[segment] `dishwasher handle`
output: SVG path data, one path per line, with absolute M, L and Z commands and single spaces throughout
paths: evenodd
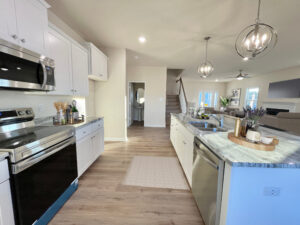
M 219 165 L 218 165 L 214 162 L 205 156 L 199 148 L 196 148 L 196 151 L 197 155 L 201 155 L 199 156 L 204 159 L 208 164 L 217 170 L 219 169 Z

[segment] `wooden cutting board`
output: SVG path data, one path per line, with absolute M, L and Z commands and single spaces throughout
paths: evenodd
M 228 139 L 237 144 L 246 147 L 251 148 L 256 150 L 265 151 L 271 151 L 275 150 L 276 145 L 278 145 L 279 141 L 278 139 L 274 138 L 272 143 L 270 144 L 258 143 L 248 142 L 246 138 L 239 136 L 241 137 L 236 137 L 235 138 L 234 133 L 228 133 Z

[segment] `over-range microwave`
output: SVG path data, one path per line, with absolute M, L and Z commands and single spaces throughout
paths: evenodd
M 0 39 L 0 89 L 19 89 L 29 91 L 51 91 L 55 89 L 54 60 L 51 59 L 44 56 L 23 48 L 17 45 L 11 43 L 4 40 Z

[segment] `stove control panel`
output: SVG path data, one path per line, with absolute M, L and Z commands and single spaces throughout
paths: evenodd
M 6 122 L 7 123 L 9 121 L 13 121 L 17 122 L 19 120 L 33 120 L 34 116 L 34 112 L 33 112 L 32 108 L 17 108 L 19 109 L 4 110 L 0 110 L 0 123 Z

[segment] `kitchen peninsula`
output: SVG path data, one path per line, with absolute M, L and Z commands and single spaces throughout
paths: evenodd
M 300 184 L 300 138 L 286 133 L 264 128 L 259 129 L 264 135 L 275 136 L 279 138 L 279 143 L 275 150 L 271 152 L 267 152 L 250 149 L 236 144 L 227 139 L 228 132 L 209 132 L 198 129 L 191 124 L 198 122 L 203 122 L 209 124 L 216 124 L 217 121 L 211 118 L 209 121 L 197 120 L 183 114 L 172 114 L 171 121 L 171 140 L 187 178 L 192 188 L 193 192 L 195 198 L 203 218 L 207 217 L 208 222 L 213 217 L 222 224 L 239 225 L 242 223 L 244 225 L 258 225 L 271 224 L 285 224 L 284 218 L 289 218 L 289 224 L 298 224 L 300 219 L 297 209 L 292 203 L 300 200 L 299 192 Z M 201 193 L 199 197 L 199 189 L 206 192 L 206 196 L 213 196 L 214 201 L 210 201 L 206 198 L 206 208 L 214 208 L 208 212 L 201 210 L 201 203 L 197 202 L 197 198 L 201 198 Z M 199 159 L 197 153 L 198 149 L 193 147 L 193 137 L 196 137 L 195 144 L 199 140 L 199 148 L 204 150 Z M 232 124 L 226 122 L 229 118 L 225 118 L 225 126 L 229 132 L 232 128 Z M 205 167 L 201 162 L 201 157 L 207 159 L 210 166 Z M 206 176 L 204 179 L 200 176 Z M 211 186 L 215 181 L 215 185 Z M 213 189 L 215 193 L 211 192 Z

